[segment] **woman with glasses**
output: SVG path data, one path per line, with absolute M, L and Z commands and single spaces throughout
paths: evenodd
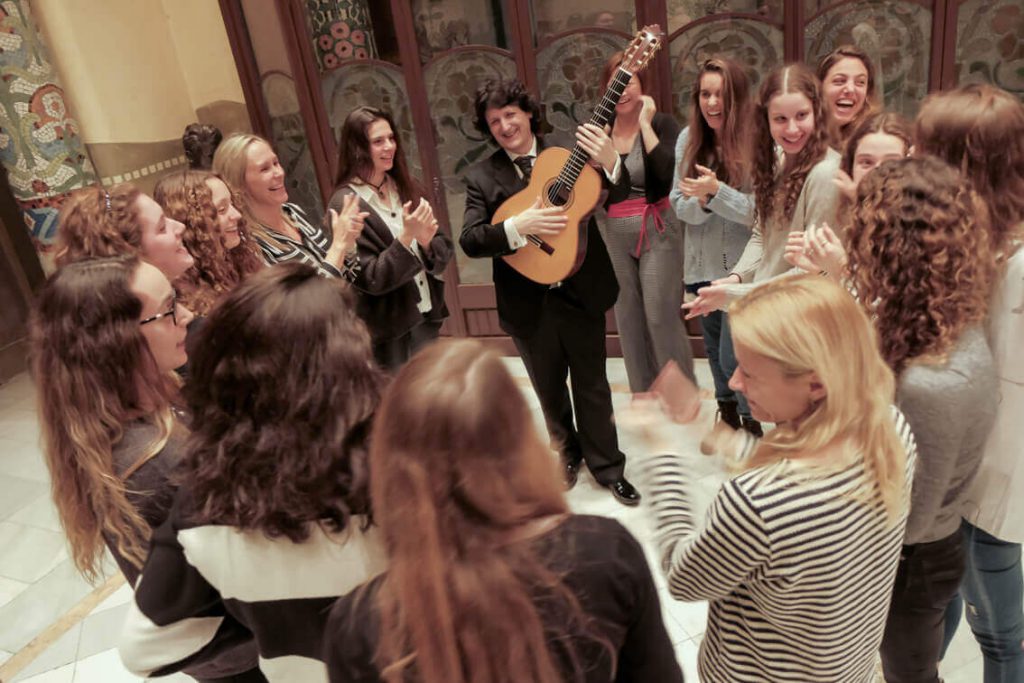
M 175 292 L 163 272 L 134 256 L 118 256 L 74 262 L 61 268 L 43 287 L 31 323 L 33 373 L 37 386 L 45 456 L 51 475 L 53 496 L 77 569 L 90 581 L 102 576 L 104 548 L 109 550 L 128 581 L 134 585 L 145 558 L 152 530 L 166 520 L 175 491 L 170 475 L 182 457 L 186 431 L 177 415 L 178 383 L 172 371 L 186 362 L 185 335 L 193 314 L 176 303 Z M 241 637 L 225 646 L 215 659 L 191 666 L 186 673 L 205 681 L 260 681 L 251 638 Z

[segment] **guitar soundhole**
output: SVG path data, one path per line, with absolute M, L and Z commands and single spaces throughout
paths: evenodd
M 554 206 L 566 207 L 571 205 L 573 197 L 572 188 L 566 185 L 555 178 L 547 183 L 544 190 L 549 205 Z

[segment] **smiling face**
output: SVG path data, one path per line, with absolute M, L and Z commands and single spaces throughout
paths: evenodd
M 277 156 L 269 145 L 260 140 L 252 143 L 248 148 L 246 154 L 247 163 L 244 178 L 245 190 L 249 200 L 254 204 L 260 204 L 268 206 L 279 207 L 288 200 L 288 193 L 285 187 L 285 174 Z
M 169 372 L 184 365 L 187 361 L 185 341 L 187 326 L 194 316 L 183 306 L 174 302 L 174 291 L 166 277 L 152 265 L 142 262 L 136 271 L 130 283 L 130 290 L 142 303 L 142 311 L 139 318 L 140 322 L 169 311 L 174 307 L 175 316 L 168 315 L 139 326 L 145 339 L 160 372 Z
M 822 86 L 823 97 L 829 108 L 830 114 L 838 126 L 845 125 L 854 119 L 863 109 L 867 101 L 869 76 L 867 68 L 861 60 L 853 57 L 845 57 L 836 62 L 826 73 Z
M 638 110 L 642 105 L 643 88 L 639 79 L 634 73 L 627 83 L 619 100 L 615 107 L 616 113 L 620 115 L 627 112 Z
M 531 116 L 513 103 L 500 108 L 488 108 L 485 113 L 485 120 L 492 135 L 499 145 L 510 153 L 520 155 L 529 153 L 533 144 L 533 134 L 531 130 Z
M 373 176 L 379 178 L 385 173 L 391 171 L 394 165 L 394 157 L 397 151 L 397 144 L 396 137 L 388 121 L 383 119 L 378 119 L 367 125 L 366 134 L 369 144 L 369 151 L 373 166 Z
M 140 254 L 143 259 L 157 268 L 171 281 L 179 277 L 193 265 L 194 259 L 184 246 L 182 239 L 185 227 L 182 223 L 165 216 L 162 207 L 150 197 L 141 193 L 136 201 L 136 206 L 141 234 Z
M 803 93 L 786 93 L 777 95 L 769 101 L 767 109 L 771 136 L 787 155 L 794 155 L 800 152 L 809 140 L 814 131 L 815 123 L 812 103 Z
M 225 248 L 229 250 L 238 246 L 241 242 L 238 226 L 241 218 L 241 214 L 232 202 L 231 194 L 226 184 L 218 178 L 208 178 L 205 182 L 211 192 L 212 200 L 217 216 L 217 225 L 222 242 Z
M 722 95 L 723 79 L 721 73 L 707 72 L 701 76 L 699 86 L 699 104 L 701 113 L 709 128 L 717 132 L 723 125 L 725 114 Z
M 795 376 L 785 374 L 782 367 L 777 361 L 749 349 L 736 342 L 734 348 L 738 366 L 729 381 L 729 388 L 742 393 L 747 400 L 753 417 L 759 421 L 783 424 L 798 421 L 809 413 L 816 402 L 825 397 L 825 391 L 814 371 Z
M 903 140 L 897 136 L 882 132 L 867 134 L 858 142 L 854 157 L 851 177 L 855 184 L 859 184 L 866 175 L 885 161 L 904 158 L 908 151 Z

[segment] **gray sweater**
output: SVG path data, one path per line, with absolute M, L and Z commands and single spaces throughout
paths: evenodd
M 983 448 L 993 422 L 997 406 L 998 388 L 992 356 L 981 327 L 971 327 L 962 334 L 942 365 L 918 364 L 906 368 L 898 378 L 896 401 L 909 422 L 916 438 L 919 458 L 913 482 L 911 510 L 906 529 L 905 544 L 925 543 L 942 539 L 957 531 L 965 498 L 981 463 Z

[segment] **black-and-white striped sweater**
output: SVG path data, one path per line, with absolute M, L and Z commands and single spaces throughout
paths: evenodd
M 294 204 L 286 203 L 281 208 L 302 235 L 302 242 L 297 242 L 287 236 L 274 232 L 274 242 L 255 236 L 265 260 L 270 265 L 295 261 L 311 265 L 322 277 L 339 277 L 354 283 L 360 269 L 360 262 L 355 254 L 347 254 L 340 269 L 325 260 L 332 238 L 324 229 L 309 222 L 301 208 Z
M 243 531 L 234 527 L 218 525 L 190 526 L 181 522 L 180 496 L 168 521 L 154 533 L 149 557 L 136 587 L 135 597 L 126 617 L 119 648 L 125 667 L 142 677 L 166 675 L 213 656 L 242 637 L 255 637 L 261 670 L 270 682 L 327 682 L 327 671 L 322 659 L 322 641 L 328 614 L 335 599 L 383 571 L 387 563 L 376 530 L 359 531 L 363 518 L 353 517 L 345 531 L 333 534 L 312 523 L 308 540 L 295 544 L 285 537 L 272 539 L 258 531 Z
M 709 600 L 708 624 L 699 655 L 699 671 L 703 683 L 788 682 L 865 683 L 872 680 L 875 657 L 881 641 L 906 524 L 906 510 L 895 525 L 888 522 L 880 502 L 867 505 L 859 495 L 871 486 L 861 462 L 835 473 L 809 476 L 807 469 L 787 460 L 749 470 L 725 482 L 711 505 L 702 529 L 695 526 L 692 515 L 689 474 L 685 459 L 675 454 L 654 456 L 646 463 L 647 497 L 655 518 L 656 540 L 672 596 L 683 601 Z M 916 454 L 914 438 L 903 416 L 894 409 L 898 433 L 908 452 L 906 487 L 907 508 Z

